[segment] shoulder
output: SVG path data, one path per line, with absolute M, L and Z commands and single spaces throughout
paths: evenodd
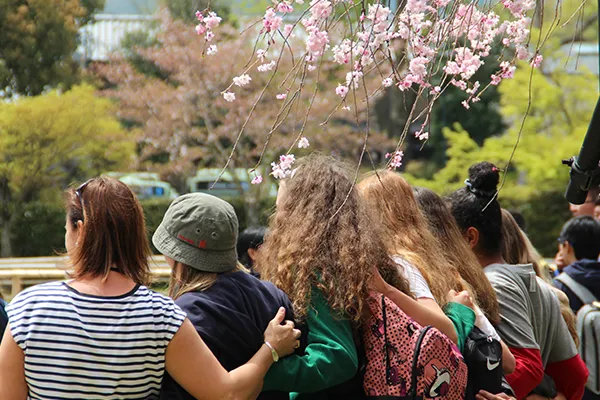
M 49 282 L 42 284 L 33 286 L 17 294 L 13 299 L 6 307 L 7 312 L 19 307 L 22 307 L 28 304 L 34 304 L 40 301 L 49 300 L 53 297 L 62 296 L 66 293 L 66 290 L 64 282 Z
M 140 297 L 144 297 L 148 298 L 151 303 L 154 310 L 162 310 L 162 314 L 165 314 L 169 317 L 173 319 L 180 320 L 182 323 L 186 316 L 186 315 L 176 303 L 175 301 L 168 297 L 152 290 L 144 286 L 140 286 L 136 292 L 136 296 Z

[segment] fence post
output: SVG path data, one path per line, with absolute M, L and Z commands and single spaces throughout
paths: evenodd
M 11 292 L 13 299 L 21 290 L 22 292 L 22 280 L 21 276 L 16 276 L 16 275 L 12 277 L 12 287 Z

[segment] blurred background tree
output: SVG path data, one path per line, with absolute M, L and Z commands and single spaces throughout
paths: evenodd
M 56 91 L 33 97 L 23 97 L 13 102 L 0 104 L 0 208 L 1 254 L 4 258 L 13 254 L 11 243 L 14 224 L 28 204 L 39 201 L 54 205 L 61 200 L 62 189 L 73 183 L 115 168 L 126 168 L 132 161 L 134 143 L 115 117 L 115 106 L 107 99 L 97 97 L 92 86 L 74 86 L 71 90 L 62 94 Z
M 60 86 L 67 89 L 79 80 L 79 65 L 72 59 L 78 44 L 78 29 L 92 20 L 94 12 L 102 8 L 105 0 L 0 0 L 0 97 L 10 97 L 14 95 L 38 95 L 47 89 Z

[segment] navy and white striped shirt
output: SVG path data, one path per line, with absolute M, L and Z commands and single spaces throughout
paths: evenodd
M 25 354 L 25 374 L 30 399 L 153 399 L 158 397 L 165 367 L 165 353 L 168 344 L 187 316 L 171 299 L 154 292 L 143 286 L 136 286 L 131 292 L 115 297 L 102 297 L 80 293 L 63 282 L 51 282 L 32 287 L 18 294 L 7 307 L 12 336 Z

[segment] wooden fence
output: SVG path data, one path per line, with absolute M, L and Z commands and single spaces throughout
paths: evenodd
M 0 291 L 11 298 L 25 288 L 32 285 L 55 280 L 63 280 L 68 278 L 67 273 L 66 257 L 35 257 L 33 258 L 0 258 Z M 154 280 L 158 282 L 167 282 L 171 273 L 171 268 L 166 262 L 163 256 L 153 256 L 150 260 L 150 264 Z

